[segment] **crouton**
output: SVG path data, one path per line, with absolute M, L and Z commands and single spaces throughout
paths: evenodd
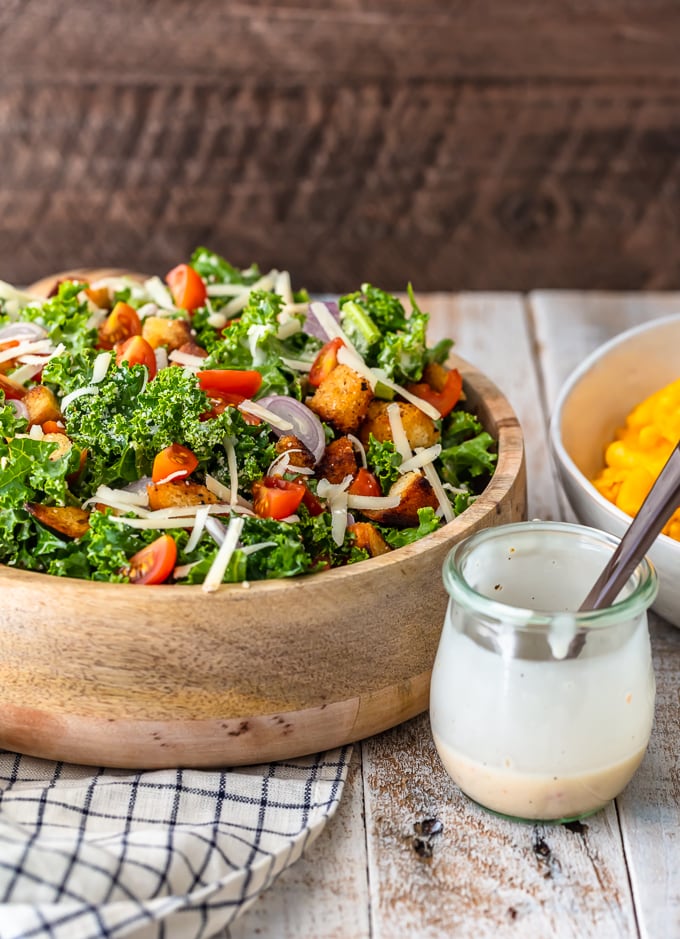
M 192 338 L 178 346 L 177 351 L 200 358 L 207 358 L 208 354 L 207 350 L 202 347 Z
M 176 319 L 154 316 L 149 316 L 144 319 L 142 326 L 142 335 L 154 349 L 164 346 L 171 351 L 179 348 L 192 340 L 190 324 L 186 319 Z
M 355 432 L 365 415 L 373 398 L 373 392 L 368 381 L 348 366 L 339 364 L 324 378 L 307 404 L 321 419 L 330 423 L 341 433 Z
M 418 472 L 414 471 L 403 475 L 392 485 L 389 491 L 389 496 L 400 495 L 400 503 L 396 508 L 379 510 L 363 510 L 362 514 L 375 521 L 385 525 L 397 527 L 413 527 L 418 525 L 418 509 L 429 507 L 436 510 L 439 506 L 438 499 L 429 481 Z
M 68 537 L 75 539 L 82 537 L 89 528 L 89 517 L 87 512 L 81 508 L 73 506 L 48 506 L 37 503 L 26 503 L 25 508 L 40 523 Z
M 44 385 L 35 385 L 26 392 L 22 399 L 28 411 L 29 426 L 37 424 L 41 425 L 47 421 L 59 421 L 62 417 L 57 399 L 51 389 Z
M 45 433 L 42 439 L 45 442 L 51 442 L 57 444 L 57 447 L 49 454 L 49 461 L 56 461 L 67 455 L 73 446 L 71 439 L 64 433 L 56 432 Z
M 275 447 L 277 454 L 289 453 L 290 460 L 289 465 L 293 470 L 298 467 L 313 469 L 316 462 L 314 456 L 304 444 L 295 435 L 287 434 L 280 437 L 277 441 Z
M 348 526 L 348 532 L 354 535 L 356 546 L 367 551 L 372 558 L 390 552 L 391 549 L 380 533 L 372 523 L 368 522 L 358 522 Z
M 409 444 L 412 448 L 433 446 L 439 441 L 440 433 L 433 420 L 413 404 L 406 402 L 398 402 L 401 419 Z M 370 403 L 366 417 L 359 430 L 359 436 L 363 444 L 368 446 L 370 433 L 380 442 L 392 441 L 391 426 L 387 409 L 391 402 L 376 399 Z
M 150 509 L 154 510 L 176 506 L 200 505 L 205 504 L 215 504 L 219 501 L 216 495 L 203 485 L 186 480 L 155 484 L 148 484 L 147 489 Z
M 333 484 L 341 483 L 347 475 L 354 477 L 358 469 L 357 460 L 353 445 L 347 436 L 342 436 L 331 442 L 326 448 L 317 470 L 317 477 L 326 479 Z

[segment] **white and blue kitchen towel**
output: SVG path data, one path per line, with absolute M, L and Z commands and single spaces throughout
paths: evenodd
M 307 758 L 223 771 L 182 769 L 138 772 L 116 769 L 98 769 L 40 760 L 0 750 L 0 939 L 207 939 L 227 927 L 287 867 L 298 859 L 335 811 L 344 787 L 351 747 Z

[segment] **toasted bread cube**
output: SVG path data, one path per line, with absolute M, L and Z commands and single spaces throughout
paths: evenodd
M 341 433 L 350 433 L 355 431 L 365 416 L 373 397 L 373 392 L 368 381 L 348 366 L 339 363 L 320 384 L 312 397 L 307 401 L 308 405 L 321 419 L 330 423 Z
M 142 322 L 142 336 L 154 349 L 164 346 L 170 351 L 177 349 L 192 340 L 190 323 L 185 319 L 173 319 L 164 317 L 148 316 Z
M 314 456 L 306 446 L 295 435 L 289 434 L 281 436 L 277 441 L 275 447 L 277 454 L 288 453 L 290 459 L 289 466 L 293 470 L 297 467 L 312 469 L 315 467 L 315 460 Z
M 41 425 L 47 421 L 55 421 L 60 420 L 62 416 L 57 399 L 53 392 L 46 385 L 35 385 L 26 392 L 22 399 L 28 411 L 29 421 L 29 427 L 36 424 Z
M 348 531 L 354 535 L 357 547 L 364 549 L 373 557 L 388 553 L 392 550 L 383 537 L 373 524 L 369 522 L 358 522 L 348 526 Z
M 354 477 L 358 469 L 358 465 L 355 451 L 351 442 L 347 436 L 343 436 L 329 443 L 319 464 L 317 471 L 317 477 L 326 479 L 333 484 L 341 483 L 347 475 Z
M 209 353 L 192 338 L 178 347 L 177 351 L 200 358 L 207 358 Z
M 440 433 L 433 420 L 413 404 L 406 402 L 398 402 L 401 420 L 409 443 L 412 448 L 433 446 L 439 441 Z M 379 442 L 392 441 L 392 432 L 387 409 L 391 402 L 380 400 L 373 400 L 370 405 L 365 419 L 358 434 L 362 442 L 367 447 L 371 433 Z
M 150 509 L 154 510 L 176 506 L 200 505 L 205 504 L 215 504 L 219 501 L 216 495 L 203 485 L 187 480 L 155 484 L 148 484 L 147 489 Z
M 439 506 L 437 497 L 427 478 L 416 471 L 402 475 L 390 488 L 389 495 L 400 495 L 400 503 L 396 508 L 380 510 L 362 510 L 365 516 L 383 525 L 398 527 L 412 527 L 418 525 L 418 509 L 429 507 L 436 510 Z
M 57 448 L 50 453 L 49 457 L 50 461 L 56 461 L 67 455 L 73 446 L 72 442 L 68 436 L 63 433 L 56 432 L 52 433 L 46 433 L 41 439 L 45 442 L 57 443 Z
M 89 514 L 80 507 L 70 506 L 48 506 L 37 503 L 26 503 L 25 508 L 40 523 L 71 538 L 76 539 L 82 537 L 89 528 Z

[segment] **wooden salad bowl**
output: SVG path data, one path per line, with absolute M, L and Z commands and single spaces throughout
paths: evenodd
M 390 554 L 314 575 L 224 586 L 214 593 L 205 593 L 200 586 L 146 586 L 89 582 L 0 567 L 0 746 L 26 754 L 84 764 L 134 768 L 213 767 L 286 759 L 339 746 L 381 732 L 428 708 L 429 680 L 447 603 L 440 570 L 451 546 L 478 529 L 526 518 L 526 476 L 521 428 L 511 406 L 496 386 L 473 366 L 453 355 L 451 362 L 463 375 L 467 404 L 498 442 L 498 467 L 484 492 L 462 515 L 427 537 Z M 39 284 L 44 295 L 55 285 L 55 276 Z M 79 276 L 95 279 L 99 272 L 80 271 Z

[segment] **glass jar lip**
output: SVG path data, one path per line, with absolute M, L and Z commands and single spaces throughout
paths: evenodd
M 655 600 L 658 590 L 658 576 L 652 563 L 647 556 L 640 562 L 631 575 L 635 582 L 631 592 L 608 607 L 592 611 L 538 611 L 510 605 L 479 592 L 467 582 L 461 571 L 463 561 L 480 545 L 508 535 L 522 536 L 539 532 L 557 532 L 576 537 L 581 536 L 614 550 L 621 539 L 605 531 L 576 523 L 536 520 L 511 523 L 479 530 L 454 546 L 449 552 L 443 564 L 444 585 L 450 597 L 464 604 L 467 608 L 487 617 L 518 628 L 544 628 L 557 616 L 571 616 L 578 629 L 602 628 L 635 618 L 646 611 Z

